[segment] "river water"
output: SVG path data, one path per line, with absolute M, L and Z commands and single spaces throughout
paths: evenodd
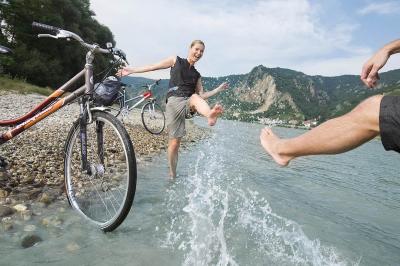
M 97 230 L 62 203 L 56 204 L 40 215 L 63 221 L 46 227 L 38 221 L 35 232 L 44 240 L 32 248 L 22 249 L 18 241 L 24 233 L 20 230 L 4 234 L 0 239 L 0 265 L 212 265 L 400 265 L 400 186 L 399 155 L 393 152 L 385 152 L 379 140 L 374 140 L 357 149 L 340 155 L 300 157 L 285 168 L 279 167 L 263 151 L 259 143 L 260 125 L 229 121 L 219 121 L 209 138 L 189 147 L 180 154 L 177 179 L 172 181 L 167 178 L 167 164 L 165 152 L 149 161 L 141 161 L 138 166 L 138 185 L 133 207 L 125 222 L 114 232 L 105 234 Z M 288 137 L 302 134 L 301 130 L 275 128 L 280 136 Z M 201 125 L 203 120 L 197 119 Z

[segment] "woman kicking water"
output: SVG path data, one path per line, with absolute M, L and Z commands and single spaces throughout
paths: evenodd
M 187 58 L 185 59 L 178 56 L 171 56 L 157 63 L 140 67 L 124 67 L 118 71 L 118 76 L 123 76 L 135 73 L 142 73 L 162 69 L 171 68 L 170 73 L 169 89 L 167 95 L 166 115 L 167 127 L 169 135 L 168 151 L 169 173 L 171 178 L 175 178 L 178 159 L 178 153 L 182 137 L 186 134 L 185 127 L 185 119 L 191 117 L 196 112 L 206 117 L 210 126 L 215 126 L 218 117 L 222 114 L 223 110 L 222 106 L 218 104 L 211 108 L 205 100 L 210 97 L 228 88 L 228 83 L 224 82 L 213 90 L 205 92 L 202 85 L 201 76 L 194 66 L 197 61 L 203 56 L 205 45 L 201 40 L 196 40 L 191 43 Z

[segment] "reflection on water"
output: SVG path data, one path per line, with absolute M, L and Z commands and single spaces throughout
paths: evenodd
M 213 131 L 213 136 L 181 153 L 179 160 L 179 178 L 173 181 L 168 180 L 165 154 L 139 164 L 139 179 L 133 209 L 124 223 L 114 233 L 102 234 L 68 208 L 63 212 L 59 213 L 60 206 L 52 206 L 40 216 L 57 217 L 63 221 L 61 224 L 44 226 L 39 220 L 33 220 L 37 227 L 36 231 L 44 240 L 37 245 L 26 250 L 19 248 L 19 241 L 25 233 L 21 227 L 7 233 L 2 233 L 0 244 L 0 265 L 28 265 L 37 263 L 55 265 L 286 265 L 396 265 L 400 259 L 400 178 L 397 164 L 399 157 L 397 153 L 385 152 L 378 141 L 373 141 L 349 153 L 333 156 L 314 156 L 301 158 L 291 163 L 290 167 L 284 168 L 276 166 L 260 147 L 258 137 L 261 126 L 257 125 L 226 121 L 220 121 Z M 275 129 L 281 136 L 295 136 L 302 131 L 287 129 Z

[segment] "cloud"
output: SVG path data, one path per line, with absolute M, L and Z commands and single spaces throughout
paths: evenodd
M 390 2 L 372 3 L 363 8 L 357 12 L 358 14 L 363 15 L 373 14 L 373 13 L 381 15 L 391 14 L 395 14 L 400 12 L 400 2 L 396 2 L 392 1 Z
M 340 54 L 348 56 L 350 61 L 357 61 L 360 56 L 371 53 L 369 49 L 352 45 L 353 33 L 357 28 L 357 24 L 336 23 L 330 27 L 325 26 L 319 21 L 318 10 L 312 6 L 308 0 L 274 0 L 230 1 L 226 0 L 216 1 L 172 0 L 168 1 L 160 0 L 145 1 L 131 0 L 119 0 L 117 4 L 111 6 L 107 0 L 91 0 L 92 7 L 96 14 L 99 22 L 108 26 L 115 35 L 118 46 L 127 52 L 128 58 L 133 65 L 140 65 L 154 63 L 168 56 L 175 54 L 186 57 L 188 46 L 193 39 L 201 39 L 205 41 L 206 47 L 203 59 L 199 61 L 197 67 L 203 76 L 218 76 L 249 72 L 254 66 L 262 64 L 268 67 L 288 67 L 301 71 L 314 68 L 310 63 L 326 62 L 335 62 L 335 58 Z M 332 75 L 342 72 L 343 68 L 339 63 L 329 67 L 321 63 L 319 65 L 328 67 L 320 71 Z M 154 77 L 168 77 L 168 70 L 149 74 Z M 352 73 L 357 71 L 353 69 Z

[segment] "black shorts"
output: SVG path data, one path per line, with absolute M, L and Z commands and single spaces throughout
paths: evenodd
M 379 122 L 381 140 L 385 150 L 393 150 L 400 153 L 400 96 L 384 96 L 381 101 L 380 107 Z

